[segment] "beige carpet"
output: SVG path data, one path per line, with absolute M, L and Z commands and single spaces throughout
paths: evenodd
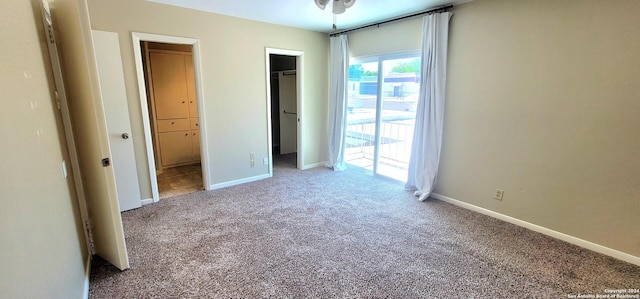
M 273 178 L 208 192 L 204 191 L 174 197 L 122 214 L 132 269 L 121 272 L 98 258 L 94 259 L 90 281 L 90 298 L 256 298 L 260 297 L 291 298 L 375 298 L 566 298 L 571 294 L 603 294 L 605 289 L 640 288 L 640 268 L 495 219 L 435 200 L 419 202 L 401 186 L 351 170 L 336 173 L 323 167 L 299 172 L 288 159 L 276 165 Z

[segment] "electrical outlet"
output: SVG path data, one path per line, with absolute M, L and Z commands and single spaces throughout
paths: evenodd
M 255 168 L 255 161 L 253 160 L 251 161 L 250 162 L 250 166 L 251 168 Z
M 499 200 L 503 200 L 504 190 L 498 189 L 496 189 L 494 197 L 494 199 Z
M 266 157 L 264 158 L 263 159 L 263 165 L 268 165 L 269 161 L 270 160 Z

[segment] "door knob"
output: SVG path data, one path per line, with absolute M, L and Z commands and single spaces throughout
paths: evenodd
M 122 135 L 121 135 L 123 139 L 128 139 L 129 138 L 129 134 L 127 133 L 122 133 Z

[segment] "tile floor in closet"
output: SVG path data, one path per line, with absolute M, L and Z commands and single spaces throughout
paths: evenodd
M 179 166 L 165 169 L 157 175 L 158 183 L 159 195 L 161 199 L 183 194 L 199 191 L 204 189 L 203 186 L 202 172 L 200 164 L 195 164 L 193 165 Z

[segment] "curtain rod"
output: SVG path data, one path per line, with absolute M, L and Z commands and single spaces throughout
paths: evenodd
M 332 37 L 341 35 L 346 33 L 355 31 L 375 26 L 379 26 L 384 24 L 414 17 L 426 14 L 431 14 L 436 13 L 445 12 L 451 9 L 454 5 L 448 5 L 441 7 L 437 8 L 423 11 L 391 19 L 354 28 L 333 33 L 329 34 L 331 38 Z

